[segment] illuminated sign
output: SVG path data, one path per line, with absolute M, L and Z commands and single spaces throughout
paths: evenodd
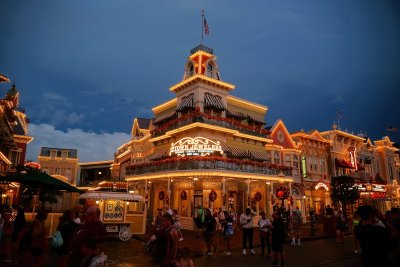
M 206 156 L 212 153 L 219 152 L 222 156 L 223 152 L 222 147 L 220 141 L 215 141 L 202 137 L 197 137 L 193 138 L 189 137 L 185 137 L 175 143 L 171 144 L 169 155 L 174 155 L 182 157 L 189 156 Z
M 302 177 L 305 178 L 307 177 L 307 168 L 306 159 L 303 155 L 301 158 L 302 172 Z
M 322 187 L 324 189 L 327 191 L 329 191 L 329 187 L 324 183 L 320 182 L 315 186 L 315 190 L 317 190 Z
M 352 166 L 356 171 L 357 169 L 356 154 L 356 148 L 352 147 L 349 147 L 348 151 L 350 156 L 350 162 Z
M 377 184 L 354 184 L 354 187 L 358 189 L 361 192 L 378 192 L 382 193 L 386 192 L 386 187 L 385 185 Z

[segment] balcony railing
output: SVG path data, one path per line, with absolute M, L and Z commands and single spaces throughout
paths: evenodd
M 279 167 L 275 168 L 268 167 L 266 163 L 264 166 L 257 166 L 263 164 L 248 164 L 232 162 L 228 162 L 220 160 L 206 161 L 208 160 L 189 160 L 187 161 L 182 161 L 150 162 L 146 164 L 137 165 L 131 166 L 126 169 L 126 175 L 128 176 L 162 172 L 171 171 L 194 170 L 220 170 L 240 172 L 253 173 L 257 173 L 265 175 L 278 176 L 279 172 L 282 170 L 285 176 L 292 176 L 292 170 L 288 168 L 283 168 Z
M 242 124 L 241 121 L 235 120 L 236 119 L 217 117 L 196 111 L 192 114 L 185 115 L 177 119 L 172 119 L 159 126 L 152 132 L 154 137 L 160 136 L 164 134 L 168 131 L 194 123 L 198 122 L 213 125 L 231 129 L 236 130 L 242 133 L 252 135 L 259 137 L 268 137 L 269 131 L 262 128 L 258 126 L 246 125 Z

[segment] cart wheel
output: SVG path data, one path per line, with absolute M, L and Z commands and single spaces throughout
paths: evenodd
M 131 238 L 132 234 L 132 233 L 129 227 L 124 226 L 122 227 L 121 228 L 119 232 L 119 237 L 121 241 L 127 241 Z

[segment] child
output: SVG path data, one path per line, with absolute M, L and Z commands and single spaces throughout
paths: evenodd
M 107 266 L 107 256 L 102 252 L 99 249 L 96 242 L 92 239 L 89 239 L 82 245 L 81 252 L 85 257 L 83 261 L 80 266 L 81 267 L 102 267 Z

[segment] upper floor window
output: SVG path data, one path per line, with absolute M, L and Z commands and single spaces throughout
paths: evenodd
M 280 164 L 280 153 L 276 151 L 274 153 L 274 163 L 276 164 Z
M 68 151 L 62 151 L 61 157 L 63 158 L 67 158 L 68 156 Z
M 61 171 L 59 167 L 56 167 L 54 170 L 54 174 L 59 175 L 61 174 Z
M 189 75 L 192 76 L 194 75 L 194 68 L 193 64 L 190 64 L 189 67 Z
M 291 165 L 291 156 L 289 155 L 285 155 L 285 161 L 284 165 L 288 167 L 292 166 Z
M 207 69 L 206 76 L 211 77 L 213 77 L 213 66 L 212 64 L 208 64 L 207 67 Z
M 51 158 L 55 158 L 57 155 L 57 150 L 51 150 L 50 152 L 50 156 Z

